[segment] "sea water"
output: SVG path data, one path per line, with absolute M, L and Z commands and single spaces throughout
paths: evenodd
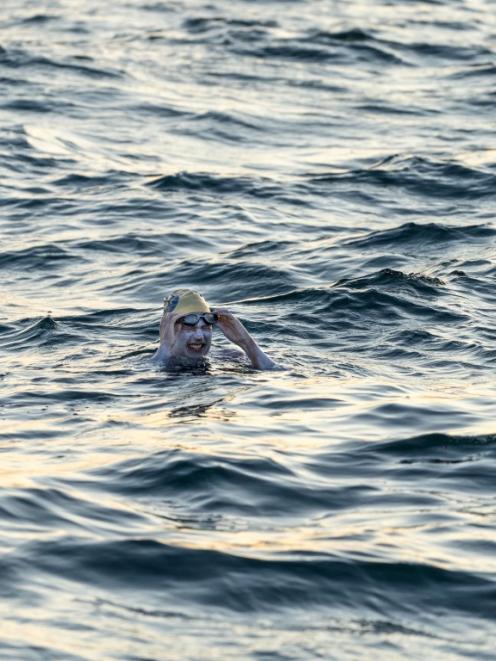
M 0 10 L 0 469 L 0 657 L 7 659 L 433 659 L 494 658 L 496 599 L 496 404 L 496 271 L 495 14 L 492 0 L 126 1 L 6 0 Z M 282 370 L 261 373 L 223 355 L 229 344 L 216 329 L 208 369 L 169 373 L 153 364 L 163 297 L 174 287 L 196 287 L 211 304 L 230 307 Z

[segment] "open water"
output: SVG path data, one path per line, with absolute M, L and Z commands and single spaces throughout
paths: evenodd
M 212 0 L 79 0 L 3 0 L 0 10 L 0 472 L 0 658 L 90 660 L 115 659 L 494 659 L 496 644 L 496 386 L 496 143 L 495 139 L 496 15 L 493 0 Z M 210 367 L 202 372 L 166 373 L 152 364 L 163 296 L 178 285 L 198 288 L 212 304 L 228 304 L 284 370 L 263 373 L 221 356 L 228 343 L 217 334 Z

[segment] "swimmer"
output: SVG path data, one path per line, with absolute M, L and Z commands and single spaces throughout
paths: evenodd
M 166 366 L 193 366 L 203 364 L 211 346 L 213 325 L 217 326 L 225 336 L 229 340 L 241 348 L 247 357 L 252 367 L 259 370 L 268 370 L 276 368 L 276 364 L 264 353 L 243 325 L 229 310 L 222 308 L 211 309 L 202 296 L 192 289 L 177 289 L 164 299 L 164 310 L 160 325 L 160 345 L 154 358 Z

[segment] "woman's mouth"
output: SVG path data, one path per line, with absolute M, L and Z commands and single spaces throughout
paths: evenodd
M 204 342 L 191 342 L 187 345 L 189 350 L 195 353 L 198 353 L 202 352 L 203 348 L 204 348 L 205 344 Z

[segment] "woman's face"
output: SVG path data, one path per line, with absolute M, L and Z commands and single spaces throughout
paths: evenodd
M 176 357 L 196 358 L 197 359 L 202 358 L 208 354 L 211 345 L 212 331 L 212 326 L 208 324 L 201 318 L 197 324 L 193 326 L 184 324 L 179 320 L 175 322 L 175 339 L 173 353 Z

